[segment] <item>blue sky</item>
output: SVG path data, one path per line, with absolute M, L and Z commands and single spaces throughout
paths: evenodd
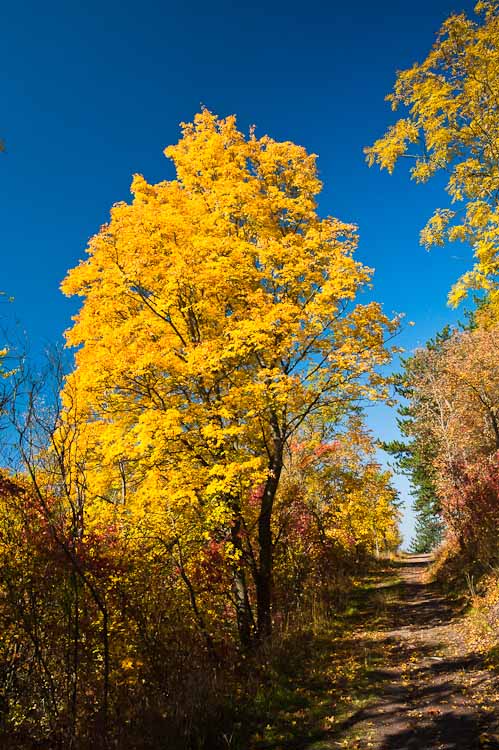
M 179 137 L 178 122 L 191 119 L 202 104 L 220 115 L 236 113 L 242 129 L 256 123 L 258 133 L 299 143 L 319 155 L 319 168 L 325 187 L 320 200 L 320 211 L 360 225 L 359 258 L 375 269 L 375 294 L 388 311 L 404 312 L 415 324 L 400 335 L 400 344 L 411 350 L 458 316 L 446 307 L 446 295 L 452 283 L 469 264 L 467 249 L 458 247 L 426 253 L 418 244 L 418 233 L 435 206 L 446 202 L 440 185 L 415 186 L 401 168 L 392 177 L 366 166 L 362 149 L 385 131 L 393 116 L 384 98 L 393 85 L 396 71 L 425 56 L 442 21 L 453 11 L 472 11 L 473 3 L 444 0 L 421 0 L 413 6 L 401 1 L 311 2 L 185 3 L 122 0 L 51 2 L 4 3 L 0 31 L 0 132 L 9 149 L 0 159 L 0 244 L 2 256 L 0 287 L 16 300 L 2 313 L 26 330 L 35 350 L 60 339 L 78 302 L 64 299 L 58 289 L 65 272 L 82 258 L 88 237 L 106 220 L 112 203 L 128 199 L 131 174 L 141 172 L 150 182 L 172 177 L 172 170 L 161 151 Z M 394 413 L 378 406 L 370 411 L 371 425 L 384 440 L 395 435 Z M 411 536 L 411 513 L 404 522 L 404 534 Z M 398 482 L 405 496 L 408 487 L 401 478 Z

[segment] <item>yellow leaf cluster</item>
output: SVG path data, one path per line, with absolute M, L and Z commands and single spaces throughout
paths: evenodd
M 70 271 L 62 286 L 64 293 L 83 296 L 84 303 L 67 335 L 68 344 L 77 347 L 75 371 L 69 376 L 62 397 L 68 417 L 78 424 L 77 448 L 85 454 L 88 494 L 101 514 L 105 505 L 127 518 L 155 518 L 163 530 L 198 527 L 201 512 L 203 529 L 226 524 L 251 487 L 263 482 L 271 473 L 268 456 L 277 436 L 285 442 L 316 408 L 329 410 L 333 418 L 361 397 L 383 397 L 384 381 L 375 369 L 390 358 L 383 339 L 398 326 L 383 314 L 378 304 L 353 305 L 357 292 L 370 281 L 372 272 L 352 257 L 357 243 L 355 228 L 334 218 L 319 218 L 315 200 L 320 188 L 315 157 L 296 144 L 240 133 L 234 117 L 220 119 L 205 109 L 182 128 L 182 139 L 164 152 L 175 163 L 176 180 L 150 184 L 138 174 L 132 182 L 133 202 L 114 205 L 109 222 L 89 241 L 88 258 Z
M 496 2 L 479 2 L 475 9 L 479 19 L 473 21 L 464 14 L 452 15 L 444 23 L 432 49 L 424 61 L 398 74 L 393 93 L 388 98 L 394 110 L 403 108 L 409 115 L 400 119 L 366 151 L 369 164 L 377 164 L 391 172 L 401 156 L 413 159 L 412 178 L 423 183 L 442 170 L 448 175 L 447 190 L 453 204 L 462 204 L 457 210 L 437 209 L 420 235 L 423 246 L 443 245 L 448 241 L 469 242 L 474 251 L 475 265 L 471 273 L 463 275 L 449 296 L 451 305 L 458 304 L 470 289 L 492 289 L 497 285 L 499 236 L 497 185 L 499 177 L 499 160 L 497 150 L 499 138 L 499 115 L 497 104 L 499 89 L 499 7 Z M 409 144 L 415 144 L 414 152 L 409 152 Z

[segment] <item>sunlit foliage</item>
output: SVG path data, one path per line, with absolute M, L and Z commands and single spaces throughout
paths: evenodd
M 431 447 L 429 468 L 432 478 L 432 483 L 448 531 L 468 557 L 477 561 L 494 558 L 499 552 L 496 541 L 499 524 L 499 477 L 497 461 L 499 446 L 499 382 L 497 366 L 499 336 L 496 328 L 455 331 L 435 346 L 417 351 L 411 359 L 411 369 L 405 374 L 410 383 L 410 434 L 420 446 Z
M 396 330 L 397 322 L 386 317 L 376 302 L 354 303 L 357 293 L 370 281 L 371 271 L 354 259 L 356 229 L 335 219 L 318 217 L 315 198 L 320 189 L 314 156 L 290 142 L 279 143 L 268 137 L 242 136 L 233 117 L 222 120 L 205 110 L 183 128 L 181 141 L 164 152 L 175 164 L 177 179 L 152 185 L 139 175 L 132 183 L 133 203 L 114 206 L 109 223 L 90 241 L 88 259 L 70 272 L 62 287 L 67 294 L 80 294 L 85 300 L 67 340 L 78 347 L 75 372 L 69 377 L 63 396 L 67 409 L 77 408 L 81 446 L 86 440 L 87 510 L 91 515 L 124 512 L 190 561 L 202 545 L 214 545 L 231 572 L 232 597 L 243 645 L 270 633 L 274 507 L 287 448 L 309 421 L 319 415 L 323 421 L 338 425 L 361 399 L 384 397 L 385 385 L 376 368 L 390 359 L 384 340 Z
M 470 19 L 464 14 L 453 15 L 445 21 L 431 51 L 423 62 L 399 73 L 393 92 L 387 98 L 394 110 L 402 109 L 404 115 L 372 147 L 365 149 L 370 165 L 375 163 L 391 172 L 401 157 L 412 159 L 411 175 L 417 182 L 425 182 L 441 171 L 448 176 L 447 189 L 452 206 L 437 209 L 420 235 L 424 246 L 443 245 L 447 240 L 471 243 L 475 258 L 475 266 L 457 282 L 450 295 L 450 302 L 455 305 L 460 302 L 470 289 L 488 290 L 493 309 L 498 305 L 496 289 L 499 266 L 499 206 L 497 190 L 499 175 L 499 156 L 497 150 L 499 135 L 499 115 L 497 104 L 499 89 L 499 22 L 498 5 L 494 2 L 479 2 L 475 9 L 479 19 Z

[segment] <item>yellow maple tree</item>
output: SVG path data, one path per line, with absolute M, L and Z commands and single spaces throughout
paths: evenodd
M 324 419 L 338 420 L 361 399 L 385 397 L 385 384 L 377 368 L 391 358 L 384 341 L 395 332 L 399 321 L 387 317 L 377 302 L 355 303 L 356 294 L 370 282 L 372 272 L 352 257 L 357 244 L 356 227 L 317 213 L 316 196 L 321 188 L 314 156 L 298 145 L 239 132 L 234 116 L 221 119 L 204 109 L 190 124 L 183 124 L 181 141 L 164 152 L 174 163 L 177 179 L 151 184 L 137 174 L 132 183 L 133 202 L 114 205 L 110 221 L 89 241 L 88 258 L 70 271 L 62 287 L 66 294 L 83 296 L 84 303 L 66 340 L 77 349 L 75 371 L 68 377 L 63 395 L 68 413 L 78 413 L 78 441 L 85 446 L 88 503 L 100 513 L 126 511 L 126 518 L 177 545 L 188 559 L 189 544 L 214 537 L 223 541 L 233 572 L 232 595 L 242 644 L 271 633 L 272 552 L 272 514 L 286 446 L 303 424 L 319 412 Z M 262 488 L 255 507 L 254 487 Z

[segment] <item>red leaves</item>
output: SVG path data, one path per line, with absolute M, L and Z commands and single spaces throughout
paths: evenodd
M 262 500 L 265 488 L 265 483 L 261 483 L 252 488 L 249 494 L 248 499 L 248 503 L 251 508 L 258 508 Z
M 440 482 L 440 489 L 444 516 L 453 534 L 462 546 L 476 548 L 476 545 L 487 545 L 489 535 L 495 536 L 499 523 L 499 451 L 487 457 L 480 457 L 468 462 L 454 463 L 443 475 Z

